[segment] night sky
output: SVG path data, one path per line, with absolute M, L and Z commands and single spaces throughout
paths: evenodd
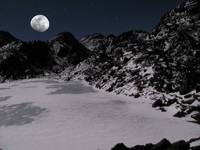
M 176 6 L 177 2 L 176 0 L 2 0 L 0 7 L 0 30 L 7 31 L 19 38 L 23 40 L 38 40 L 36 39 L 45 40 L 51 38 L 59 32 L 68 31 L 74 34 L 78 39 L 88 34 L 94 33 L 113 34 L 119 34 L 119 33 L 134 29 L 139 29 L 149 31 L 159 22 L 160 17 L 168 11 Z M 47 32 L 43 33 L 39 33 L 32 30 L 30 26 L 30 21 L 33 16 L 38 14 L 44 14 L 49 18 L 50 22 L 50 28 Z

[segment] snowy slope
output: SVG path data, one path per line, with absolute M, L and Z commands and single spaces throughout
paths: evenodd
M 57 81 L 49 79 L 33 79 L 31 80 L 25 80 L 8 83 L 0 84 L 0 115 L 0 127 L 0 147 L 5 150 L 53 150 L 57 149 L 62 150 L 70 149 L 77 150 L 96 150 L 94 149 L 108 150 L 116 144 L 116 143 L 123 142 L 129 146 L 141 143 L 156 142 L 165 137 L 173 141 L 181 139 L 188 139 L 199 136 L 200 126 L 186 121 L 186 119 L 179 119 L 171 117 L 171 110 L 166 113 L 161 113 L 152 108 L 149 104 L 151 101 L 147 99 L 139 99 L 139 100 L 122 96 L 118 96 L 111 94 L 95 90 L 91 87 L 84 85 L 80 82 L 69 82 Z
M 200 12 L 200 0 L 183 0 L 178 6 L 167 13 L 161 18 L 159 23 L 155 27 L 152 32 L 147 33 L 142 31 L 133 31 L 125 32 L 117 36 L 104 36 L 100 34 L 93 34 L 81 39 L 80 42 L 92 51 L 94 52 L 89 58 L 83 61 L 73 68 L 67 68 L 61 75 L 65 80 L 76 79 L 83 79 L 100 89 L 104 89 L 106 91 L 136 97 L 149 97 L 161 104 L 154 106 L 155 107 L 162 107 L 161 109 L 168 109 L 163 107 L 168 107 L 175 103 L 177 109 L 174 113 L 175 116 L 180 117 L 191 116 L 196 119 L 196 122 L 200 123 L 200 42 Z

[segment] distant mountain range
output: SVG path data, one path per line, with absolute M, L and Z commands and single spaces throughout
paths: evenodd
M 89 56 L 90 51 L 81 44 L 75 39 L 71 33 L 61 33 L 52 39 L 46 42 L 42 41 L 24 42 L 14 37 L 10 34 L 6 32 L 1 31 L 0 34 L 0 71 L 1 81 L 4 81 L 8 79 L 18 79 L 29 78 L 34 77 L 38 75 L 43 75 L 51 73 L 58 73 L 62 71 L 66 67 L 77 64 L 82 61 Z
M 101 89 L 108 91 L 135 97 L 147 97 L 156 100 L 153 106 L 166 112 L 168 106 L 174 106 L 178 110 L 175 116 L 179 117 L 183 117 L 189 114 L 198 122 L 200 122 L 200 31 L 200 0 L 185 0 L 174 9 L 165 14 L 161 19 L 158 25 L 149 33 L 137 30 L 125 32 L 118 36 L 111 35 L 107 36 L 96 33 L 85 37 L 78 41 L 74 38 L 72 34 L 66 32 L 59 34 L 51 40 L 45 42 L 41 41 L 28 42 L 24 42 L 14 37 L 10 34 L 6 32 L 0 32 L 0 76 L 2 82 L 9 79 L 18 79 L 29 78 L 41 75 L 45 75 L 54 73 L 66 80 L 77 79 L 83 79 Z

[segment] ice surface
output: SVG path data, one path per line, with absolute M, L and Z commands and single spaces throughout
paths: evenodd
M 0 90 L 0 97 L 8 97 L 10 98 L 0 102 L 0 113 L 3 113 L 7 115 L 0 116 L 0 147 L 5 150 L 65 150 L 69 149 L 76 150 L 110 150 L 116 143 L 123 142 L 129 146 L 132 146 L 136 144 L 143 144 L 151 142 L 157 142 L 163 138 L 168 138 L 173 141 L 183 139 L 187 140 L 194 137 L 198 137 L 200 132 L 200 126 L 186 121 L 185 119 L 172 118 L 170 113 L 162 113 L 152 108 L 148 101 L 144 99 L 135 99 L 122 96 L 118 96 L 100 91 L 96 91 L 90 87 L 85 85 L 80 82 L 67 82 L 44 79 L 35 79 L 31 80 L 26 80 L 2 84 L 0 84 L 0 88 L 4 88 L 4 90 Z M 6 121 L 12 121 L 9 125 Z M 22 118 L 23 122 L 20 122 Z

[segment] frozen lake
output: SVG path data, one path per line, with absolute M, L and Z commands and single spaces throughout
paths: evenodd
M 2 84 L 0 84 L 0 147 L 4 150 L 65 150 L 69 149 L 74 150 L 110 150 L 116 143 L 123 142 L 129 146 L 133 146 L 135 144 L 143 144 L 151 142 L 156 142 L 163 138 L 168 138 L 172 140 L 188 139 L 192 137 L 198 137 L 200 133 L 200 126 L 186 121 L 185 119 L 181 119 L 173 118 L 171 112 L 163 113 L 152 108 L 149 100 L 128 98 L 123 96 L 117 96 L 113 94 L 97 91 L 91 87 L 85 85 L 80 82 L 68 82 L 45 79 L 34 79 L 30 80 L 25 80 Z

